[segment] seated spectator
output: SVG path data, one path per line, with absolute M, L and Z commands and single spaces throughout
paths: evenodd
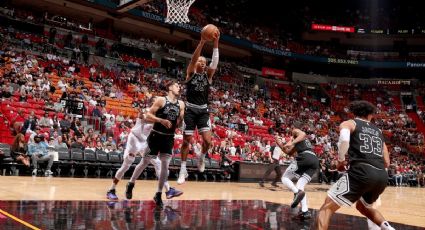
M 106 142 L 105 141 L 103 145 L 105 150 L 106 152 L 106 150 L 113 151 L 117 149 L 116 144 L 112 137 L 111 136 L 109 137 L 108 138 Z
M 55 142 L 54 143 L 54 148 L 58 149 L 59 148 L 64 148 L 68 149 L 68 148 L 67 144 L 63 142 L 63 140 L 62 136 L 58 136 Z
M 21 130 L 21 133 L 24 134 L 28 132 L 34 132 L 37 124 L 37 119 L 35 115 L 34 111 L 31 111 L 30 115 L 29 116 L 25 121 L 23 126 Z
M 69 116 L 67 115 L 65 115 L 64 119 L 59 122 L 60 124 L 61 129 L 62 133 L 69 133 L 71 126 L 71 121 L 69 120 Z
M 38 165 L 39 162 L 43 162 L 48 161 L 48 164 L 46 168 L 45 175 L 48 176 L 53 174 L 52 170 L 51 172 L 51 167 L 53 163 L 54 156 L 53 155 L 48 153 L 46 146 L 46 144 L 42 143 L 44 139 L 44 136 L 40 135 L 36 135 L 34 138 L 34 143 L 29 144 L 28 149 L 28 155 L 30 155 L 32 160 L 33 168 L 32 175 L 35 176 L 37 175 Z
M 64 107 L 62 103 L 60 97 L 57 102 L 55 102 L 53 106 L 53 110 L 57 112 L 62 112 L 64 111 Z
M 96 144 L 95 149 L 96 153 L 98 151 L 104 151 L 103 146 L 101 141 L 97 141 Z
M 13 159 L 17 162 L 21 162 L 25 165 L 29 167 L 30 165 L 30 159 L 27 153 L 28 149 L 28 148 L 27 144 L 25 140 L 25 136 L 22 134 L 20 133 L 16 135 L 12 145 L 11 148 L 11 155 Z
M 53 125 L 53 121 L 52 120 L 49 116 L 48 112 L 45 112 L 44 116 L 39 120 L 39 125 L 42 127 L 51 127 Z
M 84 150 L 85 148 L 84 144 L 83 143 L 83 137 L 81 136 L 77 136 L 77 137 L 76 141 L 71 144 L 71 148 L 73 149 L 74 148 Z
M 18 134 L 21 130 L 24 123 L 26 119 L 25 118 L 23 112 L 21 108 L 19 108 L 17 112 L 17 115 L 12 118 L 11 119 L 12 122 L 11 123 L 13 127 L 13 130 L 14 134 Z
M 116 121 L 120 123 L 124 121 L 124 118 L 122 110 L 116 118 Z

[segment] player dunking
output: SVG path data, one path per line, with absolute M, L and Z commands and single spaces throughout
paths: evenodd
M 283 151 L 290 155 L 297 153 L 296 160 L 289 165 L 282 177 L 282 183 L 294 193 L 294 198 L 290 208 L 295 208 L 301 201 L 301 211 L 298 217 L 303 220 L 311 218 L 311 214 L 308 210 L 307 199 L 304 189 L 306 184 L 310 182 L 312 177 L 319 167 L 319 161 L 316 155 L 312 150 L 312 146 L 307 137 L 306 133 L 296 127 L 301 126 L 297 122 L 292 130 L 293 139 L 284 145 L 279 139 L 276 139 L 276 143 L 281 147 Z M 298 179 L 296 186 L 291 180 L 295 178 Z
M 126 149 L 124 151 L 123 162 L 121 166 L 117 171 L 113 179 L 112 184 L 110 188 L 107 192 L 107 199 L 114 201 L 118 201 L 118 197 L 116 194 L 116 186 L 121 179 L 128 170 L 134 161 L 137 154 L 143 155 L 147 146 L 147 137 L 151 131 L 153 126 L 151 123 L 146 122 L 145 118 L 145 114 L 139 113 L 135 126 L 131 130 L 128 136 L 126 145 Z M 135 182 L 140 175 L 143 171 L 148 165 L 150 163 L 154 166 L 155 172 L 158 178 L 160 174 L 160 163 L 159 159 L 155 158 L 148 157 L 144 157 L 135 168 L 131 178 L 127 185 L 126 190 L 126 199 L 132 199 L 132 191 L 134 187 Z M 174 197 L 179 196 L 183 193 L 171 187 L 170 188 L 168 181 L 165 184 L 167 199 Z
M 154 198 L 157 207 L 162 208 L 163 204 L 161 196 L 165 181 L 167 181 L 169 165 L 171 158 L 174 141 L 174 137 L 176 129 L 183 119 L 185 104 L 176 98 L 180 95 L 180 86 L 177 82 L 171 81 L 165 86 L 169 93 L 164 97 L 158 97 L 147 113 L 147 120 L 155 123 L 154 124 L 151 132 L 147 139 L 148 145 L 145 156 L 146 158 L 150 157 L 154 157 L 158 155 L 161 162 L 161 167 L 157 192 Z
M 199 157 L 198 162 L 198 168 L 201 173 L 205 170 L 205 156 L 212 146 L 211 135 L 211 124 L 208 109 L 208 104 L 209 88 L 212 83 L 212 78 L 216 70 L 219 60 L 219 52 L 218 48 L 219 38 L 219 32 L 214 39 L 214 44 L 212 60 L 208 68 L 207 66 L 207 62 L 205 57 L 200 56 L 203 47 L 206 41 L 202 37 L 193 55 L 191 61 L 187 69 L 186 84 L 187 88 L 186 95 L 186 109 L 184 117 L 183 136 L 183 141 L 181 149 L 181 167 L 177 184 L 183 184 L 188 175 L 186 167 L 186 161 L 190 143 L 196 127 L 201 134 L 203 139 L 202 146 L 202 152 Z
M 388 175 L 385 169 L 390 164 L 389 155 L 381 130 L 371 123 L 374 114 L 376 109 L 372 104 L 366 101 L 355 101 L 350 104 L 350 111 L 355 115 L 355 119 L 344 121 L 340 126 L 340 133 L 338 145 L 338 169 L 345 167 L 345 156 L 348 151 L 349 157 L 349 168 L 346 174 L 341 177 L 328 191 L 328 195 L 317 216 L 317 229 L 328 229 L 331 216 L 342 206 L 350 206 L 357 201 L 356 206 L 357 210 L 384 230 L 394 230 L 378 210 L 374 209 L 372 205 L 386 188 Z

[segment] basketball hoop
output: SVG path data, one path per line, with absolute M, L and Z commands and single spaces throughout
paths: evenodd
M 194 2 L 196 0 L 166 0 L 167 6 L 167 16 L 165 22 L 170 24 L 175 23 L 186 23 L 190 21 L 188 17 L 188 12 L 190 7 Z

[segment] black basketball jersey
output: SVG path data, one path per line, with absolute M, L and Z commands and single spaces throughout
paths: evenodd
M 208 80 L 208 76 L 206 72 L 202 72 L 204 73 L 193 73 L 190 79 L 186 84 L 186 94 L 187 102 L 197 105 L 204 105 L 208 104 L 209 89 L 210 85 Z
M 170 121 L 172 123 L 172 127 L 169 129 L 160 123 L 155 123 L 153 127 L 153 130 L 163 133 L 168 134 L 174 134 L 177 127 L 177 121 L 179 117 L 180 113 L 180 105 L 178 99 L 176 103 L 171 103 L 166 96 L 165 98 L 166 101 L 164 106 L 157 111 L 155 115 L 159 118 L 165 119 Z
M 301 153 L 307 150 L 311 150 L 312 149 L 312 145 L 310 141 L 306 139 L 302 141 L 297 143 L 298 144 L 295 144 L 294 148 L 296 149 L 297 153 Z
M 354 131 L 350 137 L 350 144 L 348 152 L 350 159 L 350 164 L 360 163 L 360 162 L 369 164 L 380 169 L 384 169 L 383 149 L 384 139 L 381 130 L 371 123 L 367 121 L 359 119 L 354 119 L 356 126 Z

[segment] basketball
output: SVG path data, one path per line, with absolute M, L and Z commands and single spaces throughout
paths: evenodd
M 208 41 L 212 41 L 216 36 L 218 36 L 219 31 L 217 27 L 216 26 L 212 24 L 207 24 L 209 25 L 204 26 L 201 32 L 201 37 L 206 40 Z

